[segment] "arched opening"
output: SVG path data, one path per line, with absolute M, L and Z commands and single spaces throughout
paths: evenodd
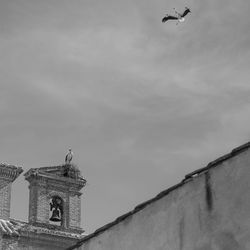
M 63 211 L 64 213 L 63 199 L 61 197 L 57 196 L 52 196 L 49 203 L 50 205 L 49 222 L 49 223 L 54 225 L 61 226 L 63 225 Z

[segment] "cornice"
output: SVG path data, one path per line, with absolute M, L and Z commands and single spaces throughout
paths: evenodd
M 9 183 L 13 182 L 23 171 L 24 170 L 20 167 L 16 167 L 16 166 L 3 163 L 0 163 L 0 179 L 4 179 L 5 180 Z
M 84 235 L 84 230 L 80 229 L 67 229 L 65 228 L 63 229 L 59 227 L 54 225 L 50 225 L 43 223 L 28 223 L 15 220 L 11 220 L 16 226 L 17 227 L 21 237 L 29 236 L 30 237 L 32 233 L 35 237 L 38 237 L 34 235 L 39 235 L 43 234 L 44 235 L 61 237 L 65 238 L 80 239 L 87 235 L 85 233 Z
M 26 180 L 30 182 L 32 184 L 37 183 L 43 183 L 47 185 L 61 186 L 64 187 L 74 187 L 75 190 L 79 190 L 85 186 L 86 184 L 86 180 L 80 176 L 77 177 L 79 178 L 73 178 L 61 176 L 57 175 L 58 174 L 48 172 L 44 170 L 46 168 L 38 168 L 34 169 L 31 169 L 27 172 L 24 175 Z M 48 167 L 46 167 L 47 171 Z

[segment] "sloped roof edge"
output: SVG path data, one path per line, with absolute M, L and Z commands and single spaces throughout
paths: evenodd
M 229 153 L 224 155 L 209 163 L 208 164 L 207 166 L 194 171 L 186 175 L 184 179 L 179 183 L 161 192 L 157 195 L 151 199 L 148 200 L 138 205 L 131 211 L 127 213 L 122 215 L 113 221 L 107 224 L 88 235 L 82 239 L 75 245 L 69 248 L 67 248 L 67 250 L 71 250 L 75 249 L 79 247 L 85 242 L 94 237 L 98 235 L 127 218 L 132 215 L 143 209 L 150 204 L 162 198 L 167 195 L 172 191 L 182 186 L 187 182 L 191 181 L 194 177 L 198 175 L 206 172 L 210 169 L 215 167 L 227 160 L 245 151 L 250 148 L 250 142 L 248 142 L 236 148 L 235 148 Z

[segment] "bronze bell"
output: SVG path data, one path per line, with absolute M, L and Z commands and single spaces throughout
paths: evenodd
M 61 221 L 61 218 L 59 214 L 59 209 L 54 209 L 52 213 L 52 215 L 50 219 L 50 220 L 54 222 L 58 222 Z

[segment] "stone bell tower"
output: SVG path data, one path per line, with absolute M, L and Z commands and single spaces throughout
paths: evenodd
M 33 168 L 26 172 L 24 176 L 29 183 L 30 196 L 29 197 L 29 216 L 28 220 L 31 225 L 65 231 L 78 233 L 82 233 L 81 224 L 81 194 L 80 190 L 85 186 L 86 182 L 77 166 L 69 161 L 62 165 L 37 168 Z

